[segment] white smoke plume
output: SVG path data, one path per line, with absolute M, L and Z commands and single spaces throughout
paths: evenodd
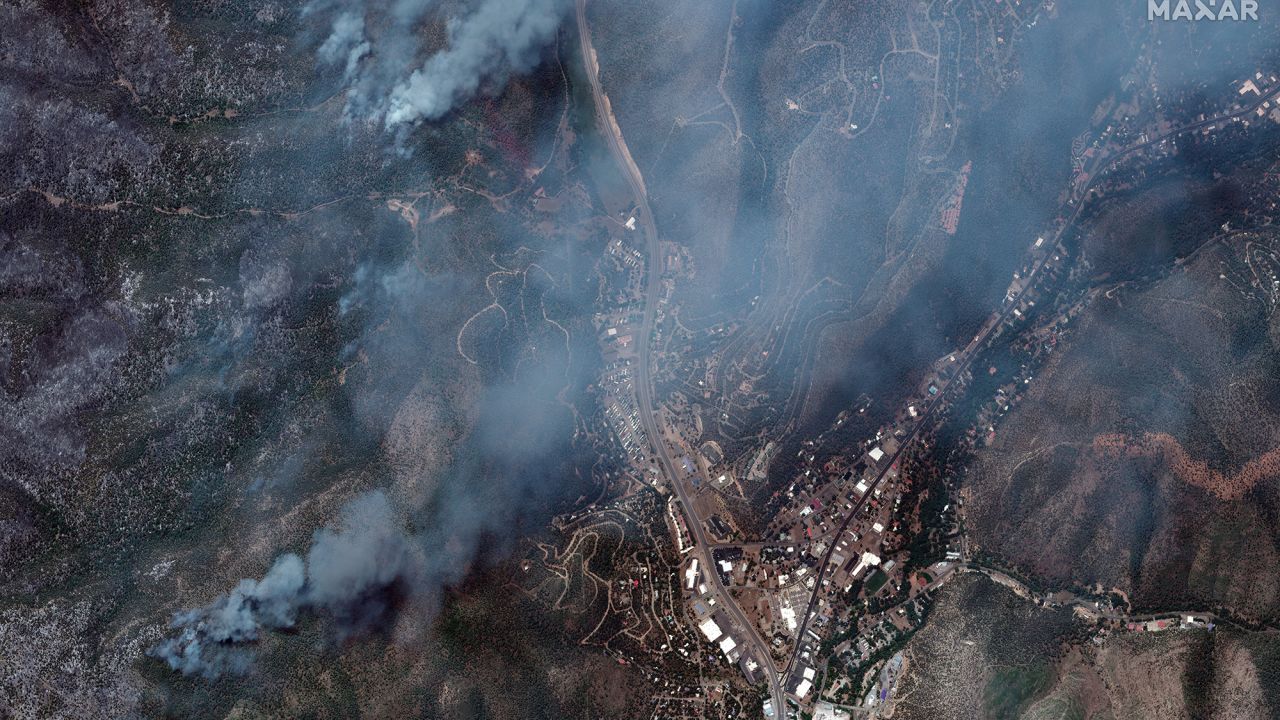
M 166 639 L 150 650 L 150 654 L 165 661 L 172 670 L 213 679 L 227 672 L 242 673 L 250 666 L 243 646 L 258 639 L 262 630 L 292 628 L 300 611 L 324 612 L 332 616 L 338 634 L 344 636 L 372 629 L 387 618 L 397 586 L 412 588 L 422 575 L 422 558 L 399 527 L 387 497 L 380 490 L 357 497 L 344 507 L 337 529 L 324 528 L 316 533 L 305 564 L 296 554 L 282 554 L 261 580 L 243 579 L 230 593 L 220 596 L 208 606 L 176 613 L 170 626 L 181 631 L 176 637 Z
M 361 59 L 371 51 L 371 45 L 365 37 L 364 17 L 356 13 L 348 11 L 341 14 L 335 19 L 331 33 L 321 45 L 317 52 L 319 59 L 326 64 L 342 64 L 344 68 L 344 77 L 348 82 L 355 77 Z
M 449 24 L 449 47 L 437 53 L 393 90 L 386 118 L 388 126 L 424 119 L 433 120 L 444 116 L 459 103 L 474 96 L 484 82 L 503 83 L 511 73 L 527 72 L 536 63 L 540 50 L 554 38 L 566 6 L 562 0 L 486 0 L 472 14 Z
M 307 557 L 308 580 L 303 599 L 308 607 L 324 610 L 333 616 L 342 635 L 358 633 L 375 627 L 387 619 L 398 585 L 408 590 L 419 586 L 425 565 L 417 544 L 398 528 L 390 502 L 383 492 L 375 491 L 355 499 L 344 508 L 341 526 L 338 530 L 324 529 L 317 532 Z
M 418 28 L 431 6 L 431 0 L 399 0 L 387 7 L 337 0 L 313 0 L 306 14 L 331 18 L 328 33 L 316 52 L 322 67 L 341 67 L 347 91 L 347 117 L 381 121 L 389 128 L 441 117 L 488 86 L 499 87 L 514 73 L 526 72 L 536 65 L 541 50 L 553 40 L 569 5 L 568 0 L 478 0 L 478 5 L 462 16 L 447 21 L 448 46 L 423 60 Z M 371 28 L 377 28 L 375 37 L 371 37 Z
M 287 554 L 279 558 L 261 581 L 244 578 L 230 594 L 220 596 L 207 607 L 175 613 L 171 627 L 182 630 L 177 637 L 166 639 L 151 650 L 151 654 L 166 661 L 170 668 L 188 675 L 198 674 L 211 679 L 227 671 L 240 672 L 247 666 L 247 659 L 235 646 L 258 639 L 261 627 L 287 628 L 293 625 L 304 580 L 303 563 L 297 555 Z

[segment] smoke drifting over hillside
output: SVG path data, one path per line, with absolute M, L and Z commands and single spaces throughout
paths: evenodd
M 259 638 L 262 630 L 292 628 L 300 611 L 320 612 L 333 617 L 337 634 L 345 636 L 371 630 L 384 621 L 390 608 L 388 598 L 399 584 L 413 589 L 421 575 L 424 562 L 406 535 L 399 530 L 390 504 L 383 492 L 375 491 L 352 500 L 343 510 L 337 529 L 324 528 L 316 533 L 305 563 L 293 553 L 281 555 L 261 580 L 242 579 L 235 589 L 205 607 L 176 613 L 171 625 L 181 633 L 160 643 L 150 652 L 184 674 L 214 679 L 226 672 L 241 673 L 249 667 L 249 657 L 242 646 Z
M 170 668 L 188 675 L 200 675 L 212 680 L 227 671 L 240 672 L 249 666 L 247 656 L 237 650 L 238 645 L 256 640 L 262 628 L 287 628 L 293 626 L 304 582 L 303 563 L 297 555 L 289 554 L 280 557 L 261 581 L 244 578 L 230 594 L 221 596 L 206 607 L 176 613 L 171 626 L 182 630 L 177 637 L 166 639 L 151 650 L 151 654 L 166 661 Z
M 305 556 L 282 554 L 261 579 L 245 579 L 206 606 L 174 614 L 171 626 L 177 633 L 149 651 L 176 672 L 210 678 L 248 671 L 252 657 L 248 646 L 268 631 L 289 629 L 306 616 L 325 618 L 338 640 L 386 628 L 402 600 L 433 602 L 443 588 L 466 574 L 485 536 L 510 533 L 528 500 L 554 493 L 531 468 L 561 448 L 547 433 L 549 407 L 567 382 L 568 358 L 553 353 L 545 367 L 526 362 L 522 376 L 491 389 L 501 402 L 483 404 L 481 432 L 466 442 L 467 462 L 440 472 L 447 475 L 424 505 L 395 508 L 382 490 L 365 493 L 345 505 L 335 526 L 317 531 Z M 553 40 L 569 4 L 564 0 L 479 0 L 446 24 L 446 46 L 429 55 L 423 47 L 422 26 L 437 9 L 429 0 L 402 0 L 385 7 L 350 1 L 316 0 L 303 13 L 324 30 L 315 51 L 320 67 L 340 72 L 347 97 L 346 117 L 393 129 L 440 118 L 479 92 L 499 88 L 512 74 L 532 70 L 545 46 Z M 382 267 L 362 262 L 352 276 L 353 286 L 337 303 L 341 316 L 354 313 L 363 329 L 347 350 L 358 350 L 374 372 L 346 384 L 361 431 L 375 439 L 387 430 L 396 408 L 421 380 L 435 346 L 452 353 L 454 327 L 422 310 L 452 298 L 458 278 L 450 273 L 426 277 L 416 265 Z M 419 521 L 422 533 L 412 534 L 401 529 L 405 513 Z M 489 426 L 506 429 L 495 437 Z
M 329 33 L 316 52 L 323 67 L 342 68 L 347 94 L 347 115 L 383 122 L 389 128 L 418 121 L 438 119 L 488 86 L 499 87 L 514 73 L 528 72 L 537 62 L 542 49 L 552 42 L 568 7 L 566 0 L 482 0 L 466 14 L 447 20 L 448 45 L 421 61 L 422 49 L 418 30 L 432 3 L 421 0 L 403 0 L 380 12 L 359 2 L 346 5 L 320 1 L 309 6 L 308 13 L 331 17 Z
M 538 52 L 553 39 L 565 7 L 563 0 L 488 0 L 469 16 L 450 24 L 449 47 L 433 56 L 393 91 L 386 120 L 388 126 L 424 119 L 431 120 L 446 115 L 457 103 L 474 96 L 484 81 L 502 83 L 510 73 L 528 71 L 537 60 Z

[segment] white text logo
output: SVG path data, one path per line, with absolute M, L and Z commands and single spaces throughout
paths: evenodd
M 1257 12 L 1258 6 L 1257 0 L 1232 0 L 1224 0 L 1219 4 L 1218 0 L 1156 0 L 1148 0 L 1148 19 L 1199 21 L 1204 20 L 1218 21 L 1227 20 L 1258 20 Z

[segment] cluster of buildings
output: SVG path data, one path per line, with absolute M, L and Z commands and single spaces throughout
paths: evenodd
M 1129 622 L 1125 624 L 1125 629 L 1132 632 L 1156 632 L 1174 629 L 1202 629 L 1213 630 L 1215 626 L 1211 616 L 1203 616 L 1189 614 L 1171 618 L 1153 619 L 1142 622 Z
M 1260 70 L 1254 76 L 1241 82 L 1236 91 L 1243 101 L 1262 99 L 1261 103 L 1254 109 L 1254 113 L 1257 118 L 1265 118 L 1280 124 L 1280 104 L 1275 101 L 1276 91 L 1280 86 L 1280 82 L 1275 74 L 1264 75 Z
M 770 595 L 776 641 L 784 639 L 787 649 L 793 648 L 796 661 L 784 681 L 788 694 L 801 703 L 813 702 L 820 668 L 825 661 L 823 643 L 833 634 L 836 617 L 848 622 L 851 603 L 860 596 L 870 597 L 881 592 L 901 590 L 897 537 L 901 530 L 897 516 L 901 500 L 901 479 L 896 460 L 913 423 L 921 417 L 919 406 L 936 396 L 938 385 L 932 381 L 922 389 L 925 399 L 910 405 L 895 421 L 867 440 L 855 454 L 838 457 L 819 467 L 813 465 L 817 453 L 810 449 L 800 450 L 807 467 L 784 492 L 787 502 L 770 526 L 783 562 L 767 568 L 761 584 L 774 590 Z M 831 713 L 845 712 L 827 702 Z
M 1158 99 L 1154 105 L 1158 116 L 1140 125 L 1136 106 L 1129 110 L 1122 106 L 1094 141 L 1087 146 L 1073 147 L 1077 152 L 1073 162 L 1075 173 L 1071 190 L 1072 202 L 1083 199 L 1096 177 L 1108 172 L 1117 161 L 1125 159 L 1131 173 L 1141 174 L 1144 166 L 1178 153 L 1177 137 L 1190 134 L 1208 142 L 1217 141 L 1221 133 L 1232 130 L 1245 131 L 1260 124 L 1280 124 L 1280 81 L 1275 74 L 1258 71 L 1251 76 L 1231 84 L 1233 90 L 1223 102 L 1225 108 L 1216 114 L 1199 113 L 1193 116 L 1168 117 Z M 1121 189 L 1130 186 L 1130 181 L 1120 180 L 1116 187 Z
M 735 629 L 735 624 L 726 614 L 726 609 L 719 606 L 714 594 L 708 585 L 707 568 L 700 567 L 698 558 L 693 557 L 686 566 L 683 577 L 687 594 L 691 599 L 691 608 L 697 628 L 707 642 L 715 647 L 729 665 L 737 665 L 750 683 L 758 683 L 764 679 L 760 662 L 770 660 L 757 658 L 746 648 L 747 644 L 739 634 L 744 628 Z
M 605 366 L 599 384 L 603 394 L 602 403 L 608 423 L 632 463 L 639 463 L 649 448 L 648 438 L 640 421 L 635 393 L 635 365 L 638 355 L 636 328 L 641 322 L 644 289 L 645 259 L 641 252 L 620 238 L 615 238 L 608 243 L 606 252 L 597 266 L 597 271 L 604 281 L 604 292 L 613 299 L 611 310 L 596 314 L 594 321 Z M 635 219 L 633 215 L 625 226 L 634 230 Z

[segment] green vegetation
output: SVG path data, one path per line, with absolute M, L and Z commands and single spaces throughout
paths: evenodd
M 998 720 L 1018 718 L 1031 701 L 1050 686 L 1054 674 L 1047 664 L 1036 664 L 1029 666 L 997 669 L 988 682 L 983 694 L 983 700 L 989 716 Z
M 1198 633 L 1191 642 L 1187 652 L 1182 680 L 1183 693 L 1189 715 L 1194 718 L 1208 717 L 1212 711 L 1216 664 L 1214 660 L 1215 637 L 1213 633 Z
M 884 585 L 889 578 L 881 569 L 877 568 L 868 577 L 866 581 L 866 592 L 868 596 L 875 595 Z

